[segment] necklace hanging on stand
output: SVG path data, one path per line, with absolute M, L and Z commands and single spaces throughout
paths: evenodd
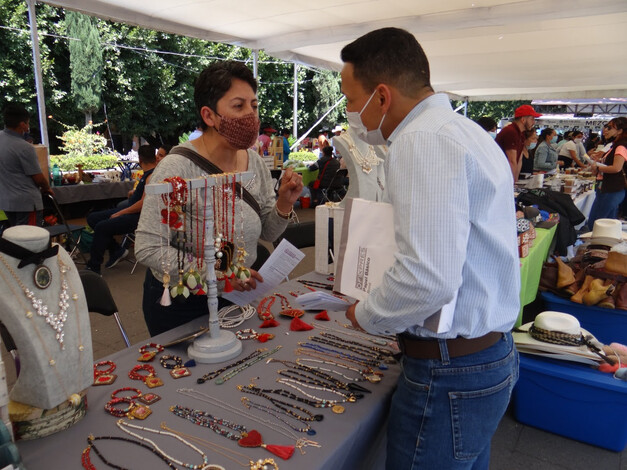
M 348 132 L 342 134 L 346 139 L 348 143 L 350 151 L 355 161 L 361 168 L 364 173 L 368 174 L 372 171 L 373 167 L 379 165 L 382 160 L 378 157 L 377 157 L 373 146 L 369 145 L 368 153 L 365 155 L 358 149 L 354 141 Z

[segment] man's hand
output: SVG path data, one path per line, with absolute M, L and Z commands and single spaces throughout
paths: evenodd
M 360 301 L 356 301 L 355 303 L 350 306 L 347 310 L 345 315 L 348 320 L 350 321 L 354 328 L 364 331 L 359 324 L 356 319 L 355 314 L 355 310 L 356 306 L 359 302 Z

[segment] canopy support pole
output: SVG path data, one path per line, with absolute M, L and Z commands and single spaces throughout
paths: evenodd
M 298 111 L 298 68 L 299 68 L 298 64 L 294 63 L 293 91 L 293 133 L 292 133 L 295 138 L 298 138 L 298 121 L 297 117 Z
M 49 143 L 46 116 L 45 100 L 42 75 L 38 33 L 36 19 L 35 0 L 26 0 L 28 7 L 31 37 L 33 60 L 35 72 L 35 79 L 39 118 L 41 143 L 45 146 L 49 148 Z
M 339 100 L 322 115 L 299 139 L 295 140 L 297 141 L 289 148 L 293 151 L 303 139 L 304 140 L 315 127 L 334 109 L 346 98 L 343 95 Z
M 253 49 L 252 51 L 253 55 L 253 70 L 254 78 L 258 80 L 258 65 L 259 53 L 257 49 Z

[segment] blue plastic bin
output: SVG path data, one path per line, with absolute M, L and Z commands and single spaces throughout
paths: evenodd
M 520 378 L 514 390 L 513 401 L 515 417 L 521 423 L 542 429 L 563 436 L 617 452 L 621 452 L 627 445 L 627 382 L 615 379 L 611 374 L 603 373 L 583 365 L 520 354 Z
M 545 303 L 546 310 L 561 312 L 570 314 L 576 317 L 579 321 L 582 327 L 590 332 L 601 342 L 605 344 L 616 342 L 627 345 L 627 311 L 619 309 L 611 309 L 575 303 L 549 292 L 543 292 L 541 295 Z

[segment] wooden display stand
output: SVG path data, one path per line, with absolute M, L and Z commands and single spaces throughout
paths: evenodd
M 283 163 L 283 137 L 273 137 L 270 145 L 268 149 L 268 155 L 273 157 L 274 161 L 273 165 L 273 169 L 282 169 Z

